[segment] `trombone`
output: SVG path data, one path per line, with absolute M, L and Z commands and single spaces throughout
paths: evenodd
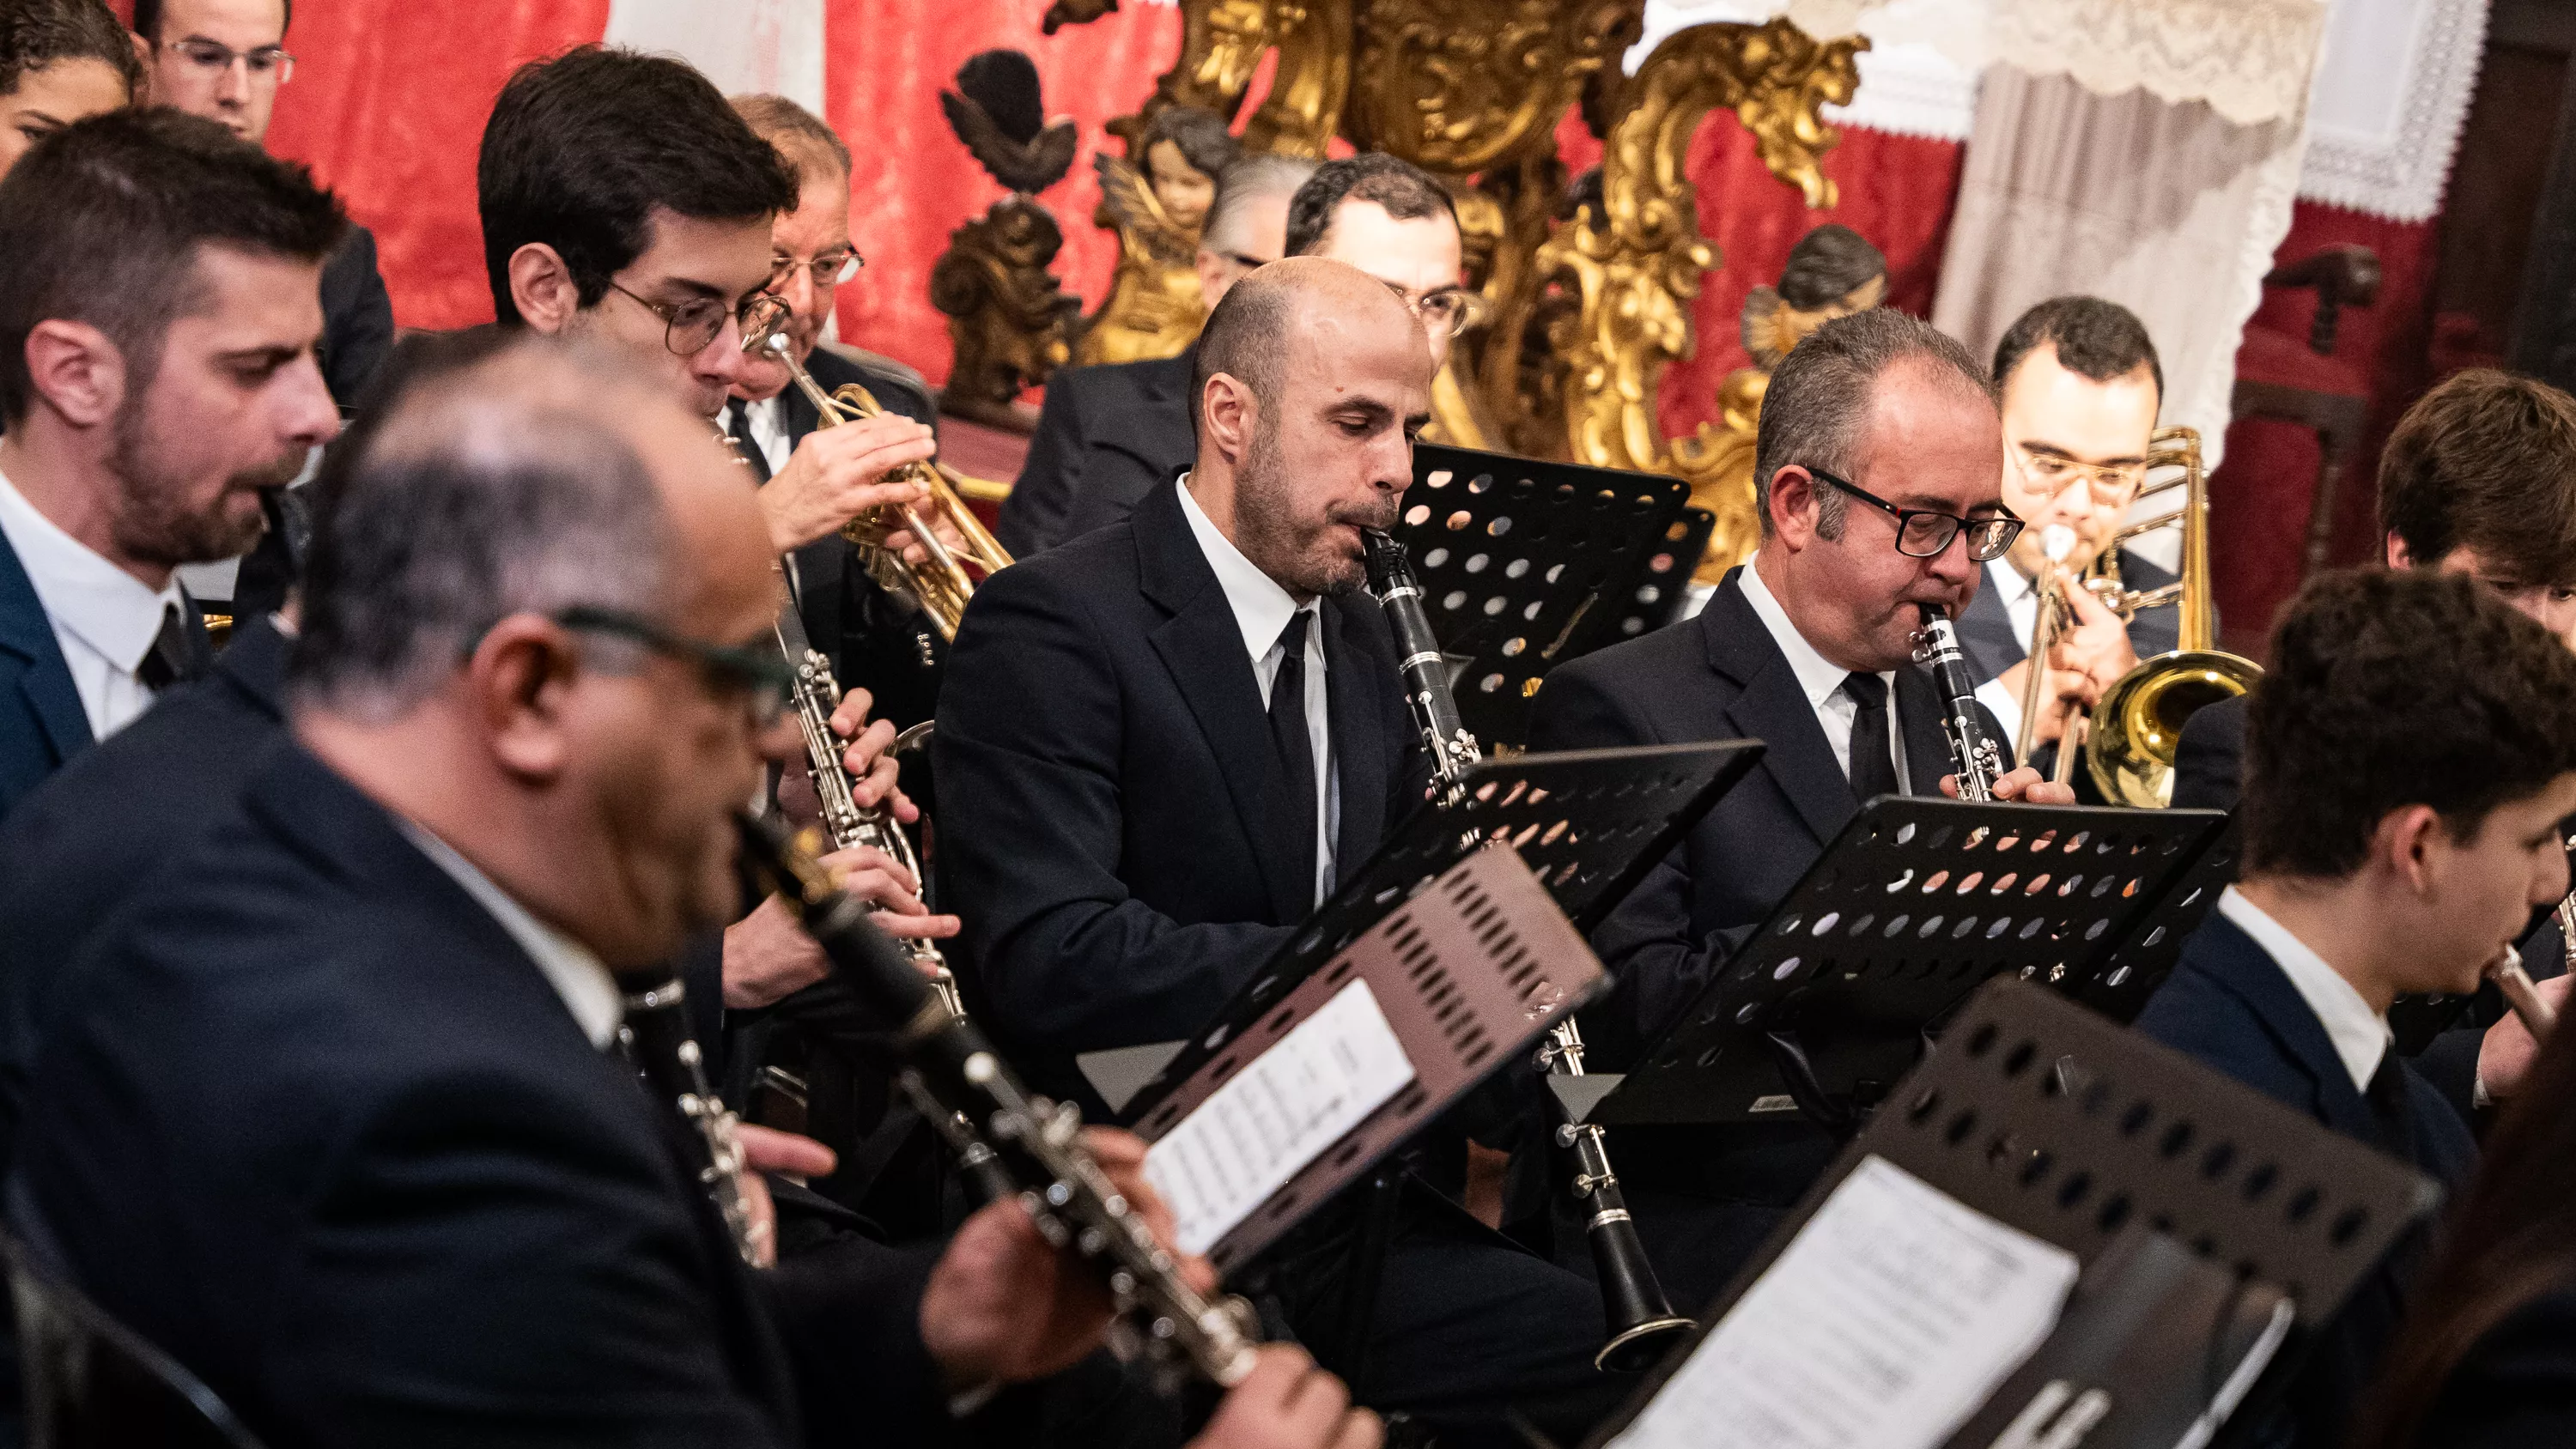
M 945 641 L 953 642 L 961 617 L 979 577 L 988 577 L 1014 561 L 963 501 L 971 482 L 936 461 L 910 463 L 888 475 L 889 480 L 926 484 L 929 521 L 913 505 L 889 505 L 869 510 L 850 520 L 842 529 L 872 579 L 888 591 L 917 601 Z M 781 299 L 763 297 L 747 312 L 742 325 L 744 351 L 767 354 L 782 365 L 819 414 L 818 427 L 825 429 L 884 411 L 865 387 L 853 382 L 827 393 L 795 357 L 784 327 L 790 312 Z M 906 532 L 926 550 L 929 558 L 917 565 L 884 544 L 897 531 Z M 934 520 L 948 523 L 965 546 L 953 551 L 933 528 Z
M 2198 431 L 2177 425 L 2153 434 L 2146 470 L 2174 469 L 2176 474 L 2140 491 L 2140 500 L 2181 488 L 2186 496 L 2178 509 L 2119 529 L 2087 568 L 2082 584 L 2126 623 L 2143 609 L 2179 605 L 2177 648 L 2139 663 L 2106 690 L 2082 725 L 2089 774 L 2106 801 L 2135 808 L 2163 808 L 2172 802 L 2174 764 L 2184 723 L 2202 707 L 2248 692 L 2262 675 L 2259 664 L 2216 648 L 2208 553 L 2208 499 Z M 2149 531 L 2179 525 L 2183 535 L 2176 582 L 2152 590 L 2129 589 L 2120 575 L 2118 558 L 2121 545 Z M 2027 687 L 2021 743 L 2027 748 L 2036 717 L 2037 683 L 2067 606 L 2054 593 L 2054 565 L 2043 579 L 2040 614 L 2033 631 L 2031 685 Z M 2060 746 L 2059 774 L 2064 779 L 2078 722 L 2072 718 Z

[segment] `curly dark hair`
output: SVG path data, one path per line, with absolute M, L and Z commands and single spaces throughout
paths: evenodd
M 1405 221 L 1444 215 L 1456 220 L 1455 203 L 1446 188 L 1428 173 L 1396 157 L 1371 151 L 1324 163 L 1292 197 L 1286 231 L 1286 256 L 1310 255 L 1326 242 L 1335 211 L 1344 200 L 1353 198 L 1378 203 L 1394 220 Z
M 2471 838 L 2496 806 L 2533 795 L 2576 767 L 2576 653 L 2486 587 L 2462 575 L 2373 569 L 2323 574 L 2304 587 L 2274 631 L 2269 667 L 2251 696 L 2246 737 L 2246 777 L 2240 812 L 2247 872 L 2327 879 L 2347 877 L 2361 866 L 2380 820 L 2406 806 L 2430 805 L 2456 839 Z
M 107 64 L 121 77 L 130 100 L 142 81 L 141 63 L 125 28 L 101 0 L 0 0 L 0 96 L 16 93 L 26 74 L 69 59 L 91 59 Z
M 2475 551 L 2489 580 L 2521 586 L 2576 586 L 2576 399 L 2548 384 L 2490 369 L 2469 369 L 2444 380 L 2405 412 L 2383 450 L 2379 472 L 2381 528 L 2403 540 L 2416 564 L 2431 565 L 2461 546 Z
M 1146 167 L 1150 148 L 1163 141 L 1171 141 L 1190 165 L 1214 180 L 1241 154 L 1239 145 L 1222 118 L 1199 107 L 1171 104 L 1158 111 L 1137 140 L 1131 156 L 1138 167 Z
M 2148 368 L 2161 399 L 2164 383 L 2159 355 L 2143 322 L 2127 308 L 2101 298 L 2088 296 L 2061 296 L 2036 304 L 2015 321 L 1998 344 L 1992 373 L 1999 388 L 2030 353 L 2043 344 L 2053 344 L 2061 366 L 2095 382 L 2108 382 L 2128 375 L 2142 364 Z

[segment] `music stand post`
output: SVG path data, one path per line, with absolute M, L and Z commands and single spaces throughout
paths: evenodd
M 1393 535 L 1405 545 L 1424 592 L 1424 606 L 1451 662 L 1454 690 L 1465 725 L 1489 747 L 1521 745 L 1527 738 L 1530 701 L 1553 665 L 1669 622 L 1680 607 L 1706 532 L 1692 545 L 1687 485 L 1677 479 L 1423 443 L 1414 448 L 1414 480 Z
M 2196 870 L 2226 820 L 2217 812 L 2038 806 L 1891 796 L 1871 800 L 1635 1069 L 1588 1116 L 1605 1125 L 1745 1122 L 1799 1111 L 1842 1135 L 1919 1059 L 1929 1032 L 1986 979 L 2003 974 L 2039 981 L 2116 1015 L 2141 1006 L 2216 893 Z
M 2031 983 L 2006 979 L 1989 982 L 1963 1007 L 1950 1031 L 1891 1098 L 1701 1319 L 1702 1327 L 1587 1444 L 1610 1445 L 1775 1263 L 1840 1184 L 1868 1159 L 1880 1158 L 1983 1215 L 2066 1251 L 2090 1268 L 2145 1227 L 2245 1284 L 2269 1285 L 2287 1294 L 2301 1330 L 2328 1323 L 2393 1246 L 2438 1208 L 2443 1193 L 2431 1178 L 2169 1048 Z M 1985 1418 L 2009 1417 L 2027 1406 L 2003 1400 L 2022 1385 L 2007 1377 Z M 2165 1420 L 2206 1405 L 2131 1405 Z M 2086 1446 L 2130 1443 L 2108 1419 Z M 2296 1366 L 2285 1354 L 2271 1362 L 2274 1385 Z M 2048 1361 L 2055 1335 L 2025 1362 L 2025 1368 Z M 2122 1385 L 2106 1385 L 2118 1413 Z M 2071 1308 L 2057 1332 L 2075 1327 Z

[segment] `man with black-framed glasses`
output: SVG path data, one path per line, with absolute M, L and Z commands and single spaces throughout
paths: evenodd
M 133 27 L 147 77 L 142 99 L 214 120 L 250 142 L 263 145 L 279 90 L 295 73 L 295 57 L 285 48 L 293 0 L 135 0 Z M 326 325 L 319 358 L 333 398 L 345 410 L 351 407 L 392 344 L 395 328 L 389 296 L 379 273 L 374 239 L 366 227 L 353 224 L 323 270 L 319 287 Z
M 1768 745 L 1759 769 L 1735 786 L 1592 936 L 1617 988 L 1585 1021 L 1592 1056 L 1620 1070 L 1666 1031 L 1734 946 L 1780 901 L 1865 801 L 1880 795 L 1952 793 L 1939 691 L 1911 654 L 1921 604 L 1941 605 L 1956 617 L 1976 595 L 1983 566 L 2004 554 L 2022 530 L 1999 493 L 2001 428 L 1984 370 L 1953 340 L 1905 314 L 1878 308 L 1829 321 L 1784 359 L 1765 398 L 1754 469 L 1762 539 L 1753 561 L 1729 571 L 1699 616 L 1559 666 L 1538 694 L 1530 747 L 1541 751 L 1751 737 Z M 1832 1140 L 1793 1115 L 1778 1126 L 1622 1129 L 1613 1148 L 1636 1223 L 1675 1302 L 1711 1300 L 1831 1158 Z M 2073 794 L 2020 767 L 1997 782 L 1996 797 L 2065 804 Z

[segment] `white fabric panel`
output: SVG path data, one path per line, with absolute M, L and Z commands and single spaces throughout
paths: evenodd
M 2488 17 L 2488 0 L 2334 0 L 2309 116 L 2312 132 L 2300 186 L 2301 197 L 2406 222 L 2426 221 L 2439 211 L 2453 155 L 2477 79 Z
M 821 115 L 824 107 L 824 0 L 612 0 L 603 38 L 609 44 L 678 55 L 700 70 L 725 94 L 765 93 L 782 95 Z

